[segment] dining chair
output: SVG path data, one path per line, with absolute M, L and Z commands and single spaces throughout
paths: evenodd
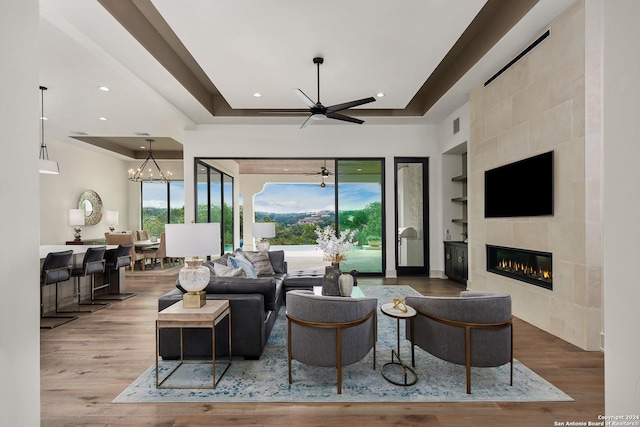
M 144 253 L 136 251 L 134 243 L 136 240 L 136 236 L 135 232 L 112 233 L 106 232 L 105 235 L 105 240 L 108 245 L 115 245 L 130 244 L 130 266 L 133 271 L 136 262 L 140 262 L 141 268 L 144 271 L 144 260 L 145 262 Z
M 159 261 L 162 269 L 164 269 L 164 260 L 167 259 L 173 268 L 173 258 L 167 258 L 166 251 L 166 242 L 165 235 L 164 231 L 161 235 L 160 240 L 157 247 L 150 248 L 144 251 L 145 259 L 150 259 L 154 262 Z

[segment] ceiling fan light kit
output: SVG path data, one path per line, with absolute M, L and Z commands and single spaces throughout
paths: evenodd
M 320 102 L 320 66 L 325 60 L 321 57 L 314 57 L 313 62 L 317 67 L 317 103 L 310 98 L 300 89 L 295 89 L 295 91 L 302 100 L 309 108 L 310 115 L 301 126 L 301 130 L 312 122 L 310 121 L 324 120 L 328 118 L 343 121 L 359 124 L 365 123 L 359 119 L 340 114 L 339 111 L 345 110 L 365 104 L 376 101 L 375 97 L 370 97 L 326 107 Z

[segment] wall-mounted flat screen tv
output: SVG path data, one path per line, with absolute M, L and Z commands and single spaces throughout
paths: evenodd
M 528 158 L 493 169 L 485 171 L 485 218 L 504 217 L 543 216 L 552 216 L 554 212 L 553 207 L 554 194 L 553 187 L 554 180 L 553 151 Z

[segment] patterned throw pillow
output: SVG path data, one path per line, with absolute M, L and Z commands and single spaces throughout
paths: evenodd
M 245 271 L 241 268 L 236 268 L 229 266 L 224 265 L 217 263 L 213 263 L 214 272 L 215 276 L 220 277 L 246 277 Z
M 228 261 L 235 268 L 240 268 L 244 270 L 246 277 L 251 278 L 257 278 L 257 276 L 253 266 L 250 262 L 242 258 L 234 256 L 229 256 Z
M 252 263 L 255 269 L 257 276 L 264 276 L 276 274 L 273 268 L 269 257 L 268 252 L 264 251 L 258 252 L 253 252 L 243 251 L 243 255 Z

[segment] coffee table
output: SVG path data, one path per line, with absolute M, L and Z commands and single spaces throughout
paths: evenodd
M 350 298 L 358 298 L 365 297 L 364 293 L 362 291 L 359 287 L 354 286 L 351 293 Z M 314 295 L 321 296 L 322 296 L 322 286 L 315 286 L 313 287 Z
M 406 307 L 406 312 L 396 307 L 394 303 L 386 303 L 381 306 L 381 312 L 388 316 L 396 319 L 397 323 L 397 350 L 392 350 L 391 362 L 388 362 L 381 367 L 381 374 L 386 380 L 393 384 L 401 386 L 409 386 L 414 385 L 417 381 L 417 375 L 415 370 L 405 364 L 400 357 L 400 320 L 409 320 L 411 324 L 411 342 L 413 343 L 414 324 L 413 323 L 417 313 L 415 309 L 407 305 L 402 304 L 403 307 Z M 393 365 L 402 367 L 403 373 L 403 382 L 397 381 L 384 371 Z M 415 360 L 412 356 L 412 366 L 415 367 Z
M 199 308 L 184 308 L 183 302 L 179 301 L 159 312 L 156 322 L 156 388 L 183 388 L 214 389 L 231 364 L 231 309 L 228 300 L 207 300 L 206 304 Z M 183 353 L 183 328 L 210 328 L 212 337 L 212 362 L 192 361 L 185 361 Z M 160 382 L 158 373 L 159 363 L 159 337 L 158 331 L 163 328 L 180 328 L 180 362 Z M 184 364 L 206 364 L 212 365 L 212 386 L 163 386 L 166 380 Z M 217 361 L 215 354 L 215 326 L 226 317 L 228 318 L 229 356 L 228 360 Z M 216 382 L 216 367 L 219 363 L 226 365 L 220 376 Z

